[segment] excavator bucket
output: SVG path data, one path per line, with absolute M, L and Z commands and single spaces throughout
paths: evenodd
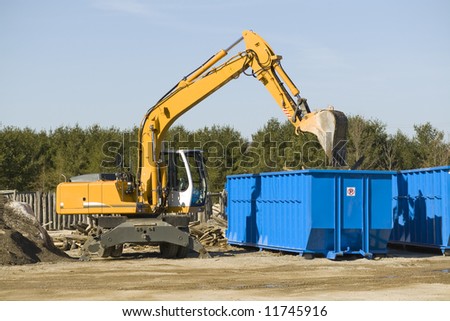
M 346 165 L 346 152 L 347 134 L 348 120 L 344 113 L 333 109 L 325 109 L 306 114 L 302 119 L 298 128 L 301 132 L 309 132 L 317 136 L 318 140 L 324 151 L 330 161 L 332 166 L 338 167 Z

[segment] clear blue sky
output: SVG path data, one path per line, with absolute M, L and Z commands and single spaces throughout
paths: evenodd
M 450 137 L 450 1 L 442 0 L 417 1 L 295 0 L 220 0 L 165 1 L 147 0 L 0 0 L 0 123 L 4 126 L 27 126 L 39 130 L 77 124 L 84 126 L 99 124 L 104 127 L 115 126 L 126 129 L 139 124 L 145 112 L 177 82 L 216 52 L 237 40 L 244 29 L 251 29 L 260 34 L 283 59 L 283 66 L 314 110 L 332 105 L 350 115 L 358 114 L 368 119 L 377 119 L 387 124 L 388 133 L 394 133 L 399 129 L 409 135 L 413 133 L 413 125 L 429 122 Z M 249 77 L 241 76 L 201 103 L 177 122 L 191 129 L 218 124 L 229 124 L 248 137 L 273 117 L 283 120 L 285 116 L 260 83 Z

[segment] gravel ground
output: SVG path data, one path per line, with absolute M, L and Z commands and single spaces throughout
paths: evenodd
M 0 300 L 160 300 L 164 301 L 181 300 L 375 300 L 450 300 L 450 258 L 437 254 L 417 253 L 395 250 L 391 250 L 387 257 L 374 260 L 360 259 L 351 259 L 332 261 L 322 258 L 307 260 L 299 256 L 266 251 L 250 251 L 230 246 L 225 249 L 209 248 L 212 258 L 200 259 L 193 257 L 175 260 L 160 258 L 156 248 L 144 247 L 128 247 L 121 258 L 94 258 L 87 262 L 77 261 L 78 250 L 66 252 L 75 259 L 68 261 L 46 262 L 16 266 L 0 266 Z

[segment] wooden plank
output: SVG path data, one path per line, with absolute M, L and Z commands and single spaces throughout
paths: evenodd
M 48 228 L 48 224 L 49 220 L 48 221 L 47 204 L 47 197 L 46 193 L 41 193 L 41 209 L 43 217 L 43 219 L 40 223 L 42 227 L 43 225 L 47 231 Z M 37 213 L 34 214 L 38 217 Z
M 37 210 L 38 212 L 41 206 L 41 203 L 40 192 L 36 192 L 35 197 L 33 204 L 34 204 L 33 210 L 36 214 Z
M 50 200 L 49 198 L 49 204 L 51 204 L 51 206 L 50 211 L 53 223 L 52 224 L 52 228 L 53 230 L 57 229 L 57 219 L 55 211 L 55 194 L 56 193 L 53 192 L 49 193 Z

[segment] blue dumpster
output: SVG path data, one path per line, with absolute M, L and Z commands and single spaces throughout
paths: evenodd
M 394 184 L 393 188 L 394 196 L 393 205 L 394 227 L 390 242 L 394 244 L 399 244 L 423 247 L 430 247 L 440 249 L 444 254 L 450 252 L 450 166 L 439 167 L 402 171 L 394 175 Z
M 385 254 L 393 225 L 392 212 L 392 176 L 396 172 L 378 171 L 316 170 L 276 172 L 256 174 L 233 175 L 227 177 L 226 189 L 228 194 L 227 209 L 228 223 L 227 236 L 229 244 L 292 252 L 302 254 L 324 255 L 333 260 L 339 256 L 355 254 L 370 258 L 375 254 Z

